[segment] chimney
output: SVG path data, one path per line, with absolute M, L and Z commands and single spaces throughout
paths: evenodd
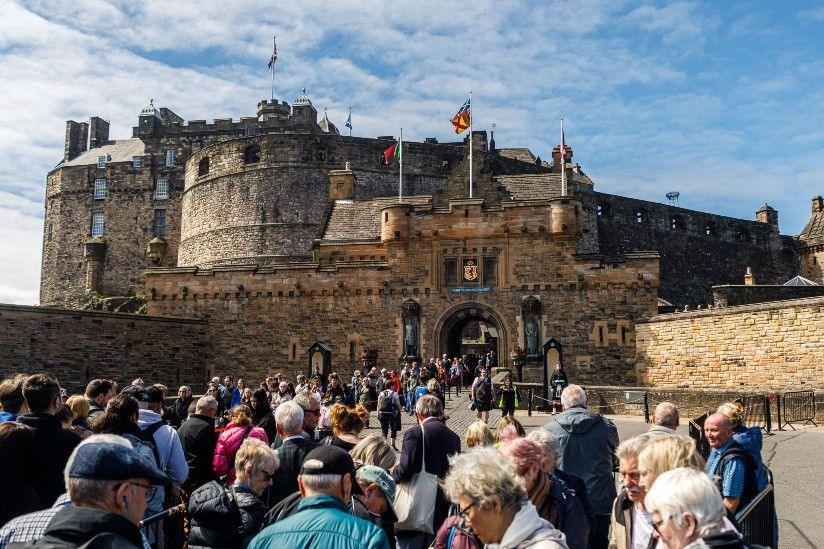
M 87 138 L 88 134 L 88 125 L 85 121 L 80 123 L 70 120 L 66 122 L 66 128 L 64 152 L 64 162 L 74 159 L 81 153 L 86 151 Z
M 560 157 L 560 145 L 556 145 L 552 150 L 552 162 L 551 169 L 552 173 L 560 173 L 561 160 Z M 569 163 L 573 157 L 573 153 L 572 149 L 568 144 L 565 147 L 566 150 L 565 155 L 565 163 Z
M 343 170 L 332 170 L 329 174 L 330 183 L 329 188 L 329 196 L 331 200 L 350 200 L 355 198 L 356 177 L 354 173 L 351 169 L 351 164 L 347 161 Z
M 759 222 L 768 224 L 776 232 L 778 232 L 778 212 L 768 204 L 766 202 L 763 207 L 756 212 L 756 220 Z
M 819 213 L 824 211 L 824 199 L 820 196 L 814 196 L 812 199 L 812 214 Z
M 90 138 L 89 145 L 89 149 L 97 148 L 105 144 L 109 139 L 109 129 L 110 123 L 96 116 L 90 118 L 89 134 Z
M 750 267 L 747 267 L 746 272 L 744 276 L 744 285 L 747 286 L 751 286 L 755 285 L 755 281 Z

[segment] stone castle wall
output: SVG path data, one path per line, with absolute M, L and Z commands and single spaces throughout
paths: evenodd
M 639 381 L 643 384 L 657 387 L 720 388 L 758 391 L 812 389 L 824 389 L 824 297 L 811 298 L 657 316 L 636 324 Z
M 34 373 L 42 371 L 53 373 L 70 393 L 82 392 L 89 380 L 102 377 L 115 380 L 121 385 L 130 383 L 135 377 L 143 377 L 148 382 L 165 384 L 171 388 L 184 384 L 202 387 L 211 357 L 206 321 L 183 318 L 160 318 L 151 316 L 93 312 L 0 304 L 0 378 L 15 373 Z

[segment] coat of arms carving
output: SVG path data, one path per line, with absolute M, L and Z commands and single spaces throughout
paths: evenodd
M 464 280 L 469 281 L 474 281 L 478 279 L 478 274 L 477 265 L 474 260 L 469 259 L 464 265 Z

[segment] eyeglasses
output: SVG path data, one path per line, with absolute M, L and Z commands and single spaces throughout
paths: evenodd
M 269 472 L 262 469 L 258 470 L 263 474 L 269 484 L 270 483 L 272 482 L 274 477 L 275 472 L 269 473 Z
M 475 506 L 476 502 L 473 502 L 465 508 L 461 508 L 459 504 L 455 504 L 457 505 L 457 516 L 462 517 L 460 518 L 465 519 L 467 518 L 466 514 L 471 508 Z
M 149 484 L 145 484 L 137 482 L 132 481 L 128 481 L 127 484 L 138 486 L 144 489 L 146 493 L 146 499 L 151 500 L 157 492 L 157 487 L 153 485 Z
M 657 521 L 652 521 L 651 524 L 654 530 L 660 535 L 661 533 L 659 529 L 660 526 L 665 522 L 666 522 L 665 519 L 661 519 Z

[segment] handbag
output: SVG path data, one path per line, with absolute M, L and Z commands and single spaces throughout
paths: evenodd
M 398 484 L 394 503 L 394 507 L 398 520 L 395 526 L 395 531 L 415 531 L 433 534 L 434 509 L 437 497 L 438 479 L 436 475 L 427 472 L 425 466 L 425 438 L 423 426 L 421 424 L 422 442 L 422 460 L 421 471 L 413 475 L 410 481 Z

